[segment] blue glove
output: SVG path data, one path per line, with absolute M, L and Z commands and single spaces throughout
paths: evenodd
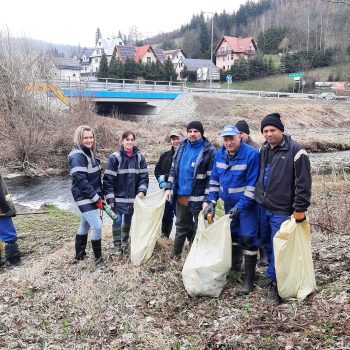
M 166 176 L 162 175 L 160 176 L 159 176 L 157 180 L 158 180 L 160 189 L 162 189 L 166 188 L 167 183 L 165 179 L 165 177 Z

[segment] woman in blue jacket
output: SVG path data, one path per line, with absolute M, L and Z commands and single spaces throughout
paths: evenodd
M 101 248 L 102 222 L 100 215 L 100 211 L 103 207 L 100 161 L 96 157 L 96 139 L 94 131 L 88 126 L 82 125 L 76 129 L 74 137 L 74 146 L 68 157 L 69 161 L 70 174 L 72 179 L 72 195 L 82 214 L 81 219 L 80 226 L 76 234 L 75 243 L 75 247 L 76 253 L 75 257 L 76 261 L 83 260 L 86 255 L 86 248 L 88 235 L 88 231 L 91 227 L 91 242 L 95 258 L 96 266 L 102 269 L 105 265 L 102 257 Z
M 110 155 L 104 175 L 103 180 L 103 190 L 107 203 L 110 204 L 117 216 L 117 220 L 113 221 L 112 230 L 115 253 L 117 256 L 121 256 L 123 252 L 128 249 L 129 243 L 128 244 L 131 221 L 133 210 L 133 204 L 136 196 L 144 197 L 147 192 L 149 182 L 147 165 L 145 159 L 138 148 L 135 145 L 135 133 L 131 131 L 127 131 L 122 134 L 122 144 L 119 150 Z

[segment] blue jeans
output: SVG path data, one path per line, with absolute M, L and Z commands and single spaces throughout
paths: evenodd
M 285 221 L 290 218 L 290 215 L 284 214 L 276 214 L 263 208 L 260 208 L 260 221 L 261 239 L 261 243 L 265 249 L 268 260 L 268 265 L 266 275 L 270 280 L 276 281 L 275 266 L 274 254 L 273 247 L 273 238 L 277 232 L 280 228 L 281 224 Z
M 11 217 L 0 217 L 0 240 L 6 243 L 7 242 L 12 241 L 16 241 L 17 239 L 16 229 L 15 228 Z
M 88 235 L 88 231 L 91 227 L 92 234 L 91 232 L 91 240 L 97 240 L 101 239 L 102 233 L 102 221 L 100 217 L 99 210 L 100 209 L 95 209 L 97 210 L 93 210 L 82 213 L 80 224 L 80 226 L 77 232 L 77 235 Z

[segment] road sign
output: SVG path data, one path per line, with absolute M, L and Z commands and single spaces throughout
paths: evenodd
M 302 82 L 303 87 L 304 86 L 306 85 L 306 81 L 304 79 Z
M 232 76 L 228 74 L 226 77 L 226 81 L 229 82 L 227 81 L 232 81 Z
M 305 76 L 304 75 L 304 72 L 298 72 L 294 73 L 290 73 L 289 72 L 288 77 L 292 78 Z

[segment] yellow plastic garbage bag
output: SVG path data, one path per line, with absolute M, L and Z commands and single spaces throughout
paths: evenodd
M 149 194 L 143 198 L 136 197 L 134 204 L 134 213 L 132 219 L 130 232 L 131 238 L 131 262 L 135 265 L 140 265 L 150 259 L 152 255 L 156 242 L 156 241 L 160 234 L 161 224 L 164 211 L 166 198 L 164 189 Z
M 301 223 L 296 223 L 294 216 L 282 223 L 280 230 L 276 234 L 273 240 L 275 263 L 275 267 L 278 291 L 279 295 L 284 299 L 289 298 L 296 298 L 302 300 L 316 289 L 316 283 L 311 250 L 311 238 L 309 222 L 306 220 Z
M 230 223 L 231 219 L 226 215 L 222 217 L 211 225 L 208 225 L 204 218 L 203 212 L 200 212 L 198 219 L 198 227 L 197 232 L 189 253 L 182 270 L 182 277 L 185 288 L 190 296 L 205 296 L 218 297 L 226 283 L 226 279 L 231 267 L 231 252 L 232 246 L 230 230 Z

